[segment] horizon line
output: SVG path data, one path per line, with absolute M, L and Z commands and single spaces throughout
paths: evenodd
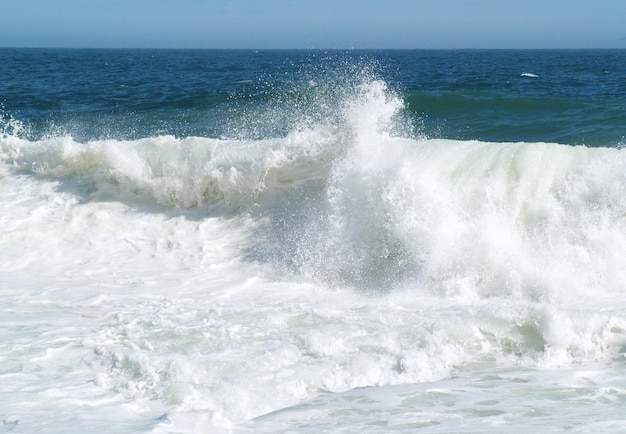
M 505 51 L 526 50 L 524 51 L 535 50 L 539 51 L 562 50 L 626 50 L 626 47 L 608 47 L 604 46 L 594 47 L 466 47 L 428 48 L 424 47 L 400 48 L 380 47 L 376 48 L 368 47 L 276 47 L 269 48 L 249 47 L 148 47 L 137 46 L 119 47 L 95 46 L 38 46 L 0 45 L 0 49 L 58 49 L 62 50 L 66 49 L 103 50 L 196 50 L 200 51 L 204 50 L 221 51 L 383 51 L 461 51 L 483 51 L 488 50 L 495 51 L 500 50 Z

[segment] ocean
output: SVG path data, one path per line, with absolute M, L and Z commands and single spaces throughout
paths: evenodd
M 23 433 L 345 433 L 626 432 L 626 50 L 102 50 L 0 48 L 0 432 Z

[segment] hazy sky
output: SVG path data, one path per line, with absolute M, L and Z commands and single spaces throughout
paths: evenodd
M 626 48 L 626 0 L 0 0 L 0 47 L 98 47 L 223 48 L 606 48 Z

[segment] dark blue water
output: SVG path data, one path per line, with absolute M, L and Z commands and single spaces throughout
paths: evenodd
M 80 141 L 108 138 L 129 139 L 159 135 L 250 138 L 281 136 L 306 121 L 317 122 L 326 117 L 332 120 L 346 95 L 345 88 L 355 87 L 364 75 L 382 80 L 405 101 L 404 117 L 411 125 L 410 134 L 453 139 L 492 141 L 558 142 L 563 144 L 613 147 L 623 145 L 626 128 L 626 50 L 394 50 L 372 51 L 124 50 L 2 49 L 0 67 L 0 101 L 3 119 L 14 118 L 25 126 L 22 132 L 31 139 L 67 133 Z

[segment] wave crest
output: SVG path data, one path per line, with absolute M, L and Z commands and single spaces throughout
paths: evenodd
M 342 100 L 341 109 L 319 123 L 301 125 L 283 137 L 255 140 L 160 136 L 131 141 L 107 140 L 80 143 L 66 136 L 32 142 L 6 133 L 0 142 L 3 159 L 11 164 L 7 172 L 21 172 L 56 181 L 88 200 L 116 200 L 131 204 L 141 201 L 180 208 L 203 207 L 210 212 L 246 213 L 259 221 L 245 254 L 246 259 L 273 263 L 281 269 L 332 284 L 382 290 L 409 284 L 442 297 L 519 297 L 533 300 L 578 297 L 601 290 L 621 294 L 626 274 L 621 272 L 626 254 L 626 175 L 626 154 L 621 149 L 576 147 L 542 143 L 499 143 L 401 138 L 394 134 L 404 104 L 382 81 L 365 80 L 348 92 L 351 98 Z

